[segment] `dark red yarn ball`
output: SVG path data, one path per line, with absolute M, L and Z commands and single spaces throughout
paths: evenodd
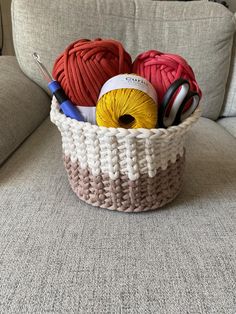
M 81 39 L 70 44 L 59 56 L 56 60 L 53 69 L 53 76 L 61 85 L 69 99 L 76 105 L 81 106 L 95 106 L 102 86 L 107 80 L 116 75 L 123 73 L 130 73 L 132 68 L 132 63 L 130 55 L 125 50 L 121 43 L 115 40 L 107 40 L 97 39 L 93 40 Z

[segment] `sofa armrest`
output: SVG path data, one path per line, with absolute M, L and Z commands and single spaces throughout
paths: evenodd
M 2 164 L 13 151 L 36 129 L 49 114 L 50 106 L 50 97 L 36 84 L 23 74 L 19 67 L 15 57 L 11 56 L 1 56 L 0 59 L 0 164 Z

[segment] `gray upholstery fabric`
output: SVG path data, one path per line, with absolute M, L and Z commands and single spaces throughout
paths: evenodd
M 229 7 L 234 13 L 236 10 L 236 2 L 233 0 L 227 0 L 228 5 L 229 3 Z
M 3 37 L 3 47 L 2 54 L 5 55 L 13 55 L 15 54 L 13 45 L 12 32 L 11 13 L 11 0 L 0 0 L 0 3 L 2 15 L 2 19 Z
M 22 142 L 22 141 L 38 127 L 48 114 L 50 106 L 50 99 L 44 91 L 32 81 L 23 74 L 18 65 L 15 57 L 5 56 L 1 56 L 0 59 L 0 165 Z
M 202 103 L 204 110 L 203 115 L 212 119 L 217 119 L 222 108 L 230 61 L 232 43 L 235 26 L 233 14 L 223 6 L 212 3 L 198 1 L 188 2 L 151 1 L 135 0 L 130 1 L 122 0 L 117 1 L 109 0 L 72 0 L 68 1 L 60 0 L 13 0 L 13 32 L 16 54 L 21 67 L 28 76 L 45 87 L 34 68 L 31 53 L 37 51 L 47 66 L 52 69 L 53 63 L 58 54 L 70 43 L 76 39 L 83 38 L 111 37 L 122 41 L 127 49 L 134 56 L 148 49 L 152 49 L 179 54 L 186 58 L 193 67 L 204 95 Z
M 142 314 L 146 313 L 165 314 L 234 314 L 236 309 L 235 299 L 236 253 L 235 227 L 236 219 L 236 166 L 235 162 L 236 150 L 236 143 L 233 137 L 218 124 L 203 118 L 192 130 L 187 142 L 187 161 L 184 188 L 178 198 L 162 210 L 141 214 L 125 214 L 91 207 L 80 201 L 70 189 L 62 163 L 60 135 L 56 128 L 47 120 L 18 150 L 0 170 L 0 253 L 0 313 L 51 313 Z
M 2 45 L 2 20 L 1 13 L 2 15 L 1 10 L 1 2 L 0 5 L 0 53 L 1 55 Z
M 231 63 L 229 76 L 227 85 L 225 101 L 225 104 L 222 111 L 222 116 L 236 116 L 236 35 L 234 38 L 234 42 L 232 52 L 232 58 Z
M 223 118 L 219 120 L 218 119 L 218 123 L 222 126 L 231 134 L 235 137 L 236 137 L 236 117 L 225 117 L 227 118 Z

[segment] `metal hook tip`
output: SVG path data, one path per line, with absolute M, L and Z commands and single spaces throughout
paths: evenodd
M 32 55 L 35 60 L 40 61 L 40 57 L 39 57 L 38 53 L 34 52 Z

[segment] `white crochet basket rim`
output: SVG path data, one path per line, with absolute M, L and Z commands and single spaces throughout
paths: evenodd
M 172 126 L 166 129 L 164 128 L 144 129 L 146 128 L 127 129 L 123 128 L 105 127 L 92 124 L 88 122 L 81 122 L 66 116 L 61 111 L 60 113 L 59 104 L 54 96 L 53 96 L 51 107 L 51 111 L 50 116 L 53 123 L 57 124 L 56 121 L 60 121 L 60 123 L 69 122 L 75 126 L 90 130 L 90 132 L 98 132 L 103 134 L 106 133 L 106 136 L 121 136 L 143 138 L 158 138 L 163 139 L 167 137 L 173 136 L 177 133 L 186 132 L 188 128 L 189 128 L 198 120 L 201 115 L 202 111 L 199 106 L 194 112 L 194 113 L 177 126 Z

